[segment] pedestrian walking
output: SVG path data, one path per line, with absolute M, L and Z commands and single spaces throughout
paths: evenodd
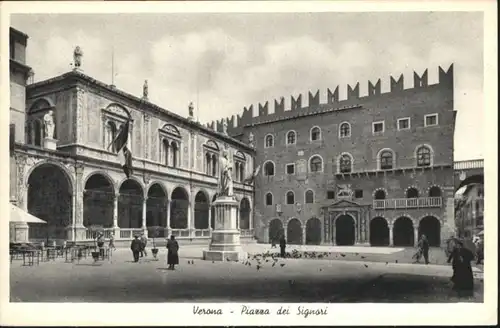
M 476 265 L 482 264 L 482 263 L 484 259 L 484 241 L 482 237 L 478 236 L 476 236 L 474 244 L 475 244 L 476 256 Z
M 286 257 L 286 241 L 284 235 L 281 235 L 280 242 L 280 255 L 283 259 L 284 258 Z
M 418 243 L 418 246 L 421 251 L 421 253 L 424 258 L 425 264 L 429 264 L 429 243 L 425 234 L 422 234 L 422 235 Z
M 114 232 L 112 232 L 110 236 L 109 245 L 109 249 L 117 250 L 116 249 L 114 242 L 115 240 Z
M 169 265 L 168 269 L 171 270 L 175 270 L 175 265 L 180 263 L 179 262 L 179 258 L 178 253 L 179 247 L 178 243 L 175 239 L 175 235 L 171 235 L 170 240 L 167 241 L 167 245 L 166 246 L 168 251 L 167 254 L 167 264 Z
M 138 235 L 135 235 L 133 241 L 132 239 L 131 248 L 133 254 L 134 262 L 138 262 L 141 249 L 142 249 L 142 245 Z
M 100 232 L 98 235 L 97 241 L 97 245 L 99 249 L 99 254 L 103 259 L 104 257 L 104 244 L 105 242 L 104 233 Z
M 474 257 L 473 253 L 468 249 L 464 247 L 463 241 L 457 239 L 455 247 L 449 257 L 447 262 L 449 263 L 452 262 L 453 271 L 453 275 L 451 279 L 454 285 L 453 288 L 455 290 L 459 293 L 459 296 L 471 296 L 473 293 L 474 285 L 472 268 L 471 261 L 473 261 Z
M 148 241 L 147 238 L 144 233 L 141 233 L 141 239 L 140 237 L 141 244 L 141 248 L 140 257 L 143 257 L 143 255 L 147 257 L 147 249 L 146 251 L 147 241 Z

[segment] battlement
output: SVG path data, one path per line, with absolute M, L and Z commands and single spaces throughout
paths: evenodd
M 428 69 L 426 69 L 420 74 L 413 72 L 413 86 L 405 89 L 404 84 L 404 73 L 396 78 L 390 75 L 389 92 L 382 92 L 382 79 L 378 79 L 375 83 L 368 81 L 367 95 L 360 96 L 360 82 L 353 85 L 348 84 L 346 89 L 347 91 L 345 99 L 341 99 L 339 85 L 332 90 L 328 88 L 326 94 L 326 102 L 321 102 L 319 89 L 315 92 L 308 91 L 308 103 L 307 107 L 303 106 L 302 100 L 303 100 L 302 94 L 290 97 L 289 109 L 285 111 L 285 97 L 280 97 L 279 101 L 274 99 L 274 111 L 272 114 L 269 109 L 269 100 L 264 103 L 259 103 L 257 113 L 254 113 L 254 104 L 243 108 L 241 115 L 233 115 L 228 118 L 224 118 L 207 124 L 207 127 L 222 132 L 224 121 L 227 121 L 227 130 L 230 135 L 238 135 L 242 133 L 243 127 L 252 125 L 289 119 L 295 117 L 315 114 L 338 110 L 343 110 L 353 108 L 361 108 L 361 104 L 370 100 L 371 98 L 394 95 L 400 96 L 407 92 L 416 91 L 423 91 L 429 88 L 439 86 L 453 90 L 453 83 L 454 79 L 453 70 L 453 63 L 446 71 L 441 67 L 438 68 L 438 82 L 434 84 L 429 85 L 428 80 Z

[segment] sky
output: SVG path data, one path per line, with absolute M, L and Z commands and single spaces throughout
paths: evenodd
M 483 14 L 479 12 L 410 12 L 342 13 L 327 12 L 323 13 L 223 13 L 219 14 L 199 13 L 177 14 L 16 14 L 11 16 L 11 25 L 29 35 L 26 63 L 35 70 L 35 83 L 72 70 L 73 50 L 78 45 L 83 49 L 82 68 L 84 73 L 111 85 L 114 65 L 114 83 L 117 88 L 140 97 L 144 80 L 148 80 L 150 101 L 168 110 L 187 117 L 189 101 L 195 102 L 195 118 L 204 123 L 242 113 L 243 107 L 253 104 L 255 110 L 267 101 L 271 104 L 270 111 L 274 110 L 274 99 L 285 98 L 285 108 L 290 109 L 290 96 L 303 95 L 303 106 L 308 104 L 307 92 L 319 90 L 321 102 L 326 102 L 326 89 L 340 85 L 340 97 L 345 100 L 347 85 L 360 81 L 360 95 L 366 95 L 368 80 L 382 79 L 382 93 L 389 90 L 390 77 L 405 73 L 405 88 L 413 87 L 413 70 L 420 74 L 428 67 L 429 85 L 437 82 L 439 65 L 446 69 L 454 62 L 455 86 L 455 108 L 458 112 L 455 136 L 455 160 L 483 158 L 483 34 Z

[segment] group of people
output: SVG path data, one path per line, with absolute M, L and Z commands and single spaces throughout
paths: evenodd
M 133 254 L 134 262 L 138 262 L 140 257 L 147 256 L 147 252 L 146 248 L 147 244 L 147 238 L 143 232 L 140 236 L 135 234 L 131 244 L 131 249 Z M 175 265 L 179 263 L 179 259 L 178 255 L 179 245 L 177 241 L 173 235 L 168 239 L 166 247 L 168 251 L 167 254 L 167 264 L 169 265 L 168 270 L 175 270 Z

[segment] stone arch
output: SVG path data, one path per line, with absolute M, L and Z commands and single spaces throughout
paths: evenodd
M 206 146 L 213 149 L 214 150 L 218 150 L 220 149 L 218 145 L 215 141 L 211 140 L 207 140 L 206 144 L 205 142 L 205 146 Z
M 394 169 L 396 165 L 396 154 L 394 150 L 390 148 L 384 148 L 379 150 L 376 157 L 377 163 L 377 169 L 380 170 L 387 170 Z M 389 153 L 391 154 L 390 160 L 391 160 L 389 164 L 385 162 L 382 157 Z
M 210 217 L 211 215 L 210 222 L 210 228 L 213 229 L 215 228 L 215 206 L 214 208 L 213 204 L 215 201 L 217 196 L 215 193 L 212 198 L 210 209 Z
M 128 118 L 128 119 L 132 120 L 132 117 L 128 109 L 123 106 L 123 105 L 116 103 L 110 103 L 105 109 L 105 111 L 107 111 L 122 117 Z
M 311 217 L 306 223 L 306 238 L 305 245 L 310 244 L 317 245 L 321 244 L 321 240 L 322 234 L 321 228 L 322 224 L 321 225 L 321 220 L 315 217 Z
M 130 178 L 122 181 L 119 188 L 118 213 L 118 224 L 120 228 L 135 228 L 137 229 L 142 227 L 142 220 L 144 196 L 144 190 L 140 182 L 134 178 Z
M 420 197 L 420 193 L 418 188 L 417 187 L 412 185 L 412 186 L 407 187 L 405 191 L 405 197 L 408 198 L 416 198 Z
M 177 127 L 172 124 L 168 123 L 166 124 L 164 124 L 161 129 L 162 130 L 173 135 L 177 137 L 181 137 L 181 135 Z
M 371 219 L 370 222 L 370 246 L 389 246 L 390 242 L 390 235 L 388 223 L 385 218 L 379 216 Z
M 48 224 L 38 225 L 34 225 L 30 224 L 29 235 L 29 239 L 66 239 L 66 227 L 71 226 L 73 213 L 72 208 L 73 185 L 71 177 L 63 166 L 49 161 L 43 161 L 30 169 L 28 173 L 26 181 L 27 191 L 27 208 L 28 212 L 46 221 Z
M 354 245 L 356 236 L 355 229 L 355 219 L 351 215 L 347 214 L 340 214 L 334 219 L 335 229 L 335 237 L 336 245 L 343 246 Z
M 372 194 L 373 199 L 378 200 L 388 199 L 387 198 L 388 194 L 386 189 L 384 188 L 378 188 L 374 190 Z
M 54 102 L 49 98 L 47 97 L 43 97 L 36 99 L 29 108 L 28 113 L 30 114 L 40 110 L 44 110 L 54 108 L 55 106 Z
M 276 173 L 276 167 L 275 163 L 271 160 L 268 160 L 264 163 L 263 168 L 263 172 L 264 176 L 274 176 Z
M 432 215 L 426 215 L 419 220 L 418 233 L 419 239 L 422 235 L 426 235 L 427 239 L 429 243 L 429 246 L 434 247 L 439 247 L 441 244 L 441 224 L 439 219 Z
M 194 229 L 208 229 L 210 224 L 209 219 L 209 213 L 210 209 L 209 198 L 208 193 L 200 189 L 195 195 L 194 206 Z
M 147 189 L 146 217 L 146 225 L 148 228 L 149 234 L 151 236 L 153 236 L 154 229 L 149 229 L 151 227 L 156 227 L 167 228 L 167 222 L 166 218 L 167 214 L 168 198 L 168 194 L 166 189 L 164 185 L 160 182 L 152 182 Z M 165 237 L 165 229 L 158 228 L 156 237 Z
M 284 230 L 283 223 L 281 219 L 275 218 L 269 222 L 269 234 L 268 236 L 271 243 L 274 241 L 275 243 L 279 243 L 279 239 L 284 235 Z
M 88 175 L 84 182 L 83 209 L 83 223 L 85 227 L 89 227 L 92 225 L 99 225 L 108 228 L 113 227 L 114 205 L 114 199 L 116 195 L 112 179 L 106 173 L 102 173 L 99 171 L 95 171 Z
M 317 154 L 315 154 L 311 156 L 308 161 L 308 168 L 309 172 L 323 172 L 324 168 L 324 161 L 321 155 Z M 318 170 L 318 166 L 320 167 Z
M 28 183 L 29 178 L 35 169 L 36 170 L 39 166 L 52 165 L 57 167 L 64 172 L 64 176 L 67 180 L 69 186 L 73 187 L 75 183 L 74 179 L 72 174 L 67 167 L 60 163 L 60 162 L 48 159 L 49 160 L 42 160 L 38 162 L 29 169 L 28 170 L 26 174 L 27 179 L 25 181 L 25 187 L 29 189 L 29 181 Z M 72 189 L 71 192 L 72 194 Z
M 245 197 L 244 196 L 241 200 L 240 205 L 240 210 L 239 208 L 240 214 L 240 226 L 239 224 L 240 229 L 245 230 L 251 229 L 250 228 L 250 219 L 251 205 L 249 199 Z
M 428 189 L 428 197 L 442 197 L 442 188 L 440 186 L 434 185 L 429 188 Z
M 461 181 L 458 187 L 455 191 L 455 192 L 462 188 L 462 187 L 466 186 L 470 184 L 480 184 L 484 185 L 484 175 L 482 174 L 475 174 L 465 178 L 463 181 Z
M 188 223 L 189 199 L 189 194 L 184 187 L 179 186 L 174 188 L 171 195 L 171 228 L 176 229 L 188 229 Z
M 302 244 L 302 224 L 300 220 L 296 218 L 293 218 L 288 221 L 287 226 L 287 244 L 295 244 L 299 245 Z
M 401 216 L 394 221 L 393 230 L 393 242 L 394 246 L 398 246 L 413 247 L 414 245 L 414 227 L 413 220 L 407 216 Z

